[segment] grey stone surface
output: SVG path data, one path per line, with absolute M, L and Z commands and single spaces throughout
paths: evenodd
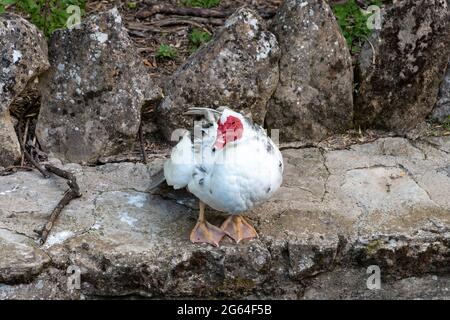
M 448 122 L 450 119 L 450 60 L 449 62 L 446 73 L 440 87 L 439 95 L 438 100 L 435 106 L 431 115 L 431 119 L 440 122 Z
M 7 110 L 10 105 L 13 101 L 25 88 L 30 80 L 34 78 L 47 69 L 49 65 L 47 51 L 47 44 L 44 37 L 33 24 L 14 14 L 8 13 L 4 13 L 0 15 L 0 100 L 0 114 Z
M 184 117 L 183 113 L 190 107 L 208 106 L 215 108 L 222 106 L 230 106 L 235 110 L 250 115 L 255 122 L 262 124 L 267 110 L 267 102 L 277 86 L 279 77 L 278 72 L 279 48 L 278 43 L 274 35 L 266 30 L 265 21 L 254 11 L 244 7 L 235 12 L 215 34 L 212 40 L 195 53 L 184 65 L 179 68 L 169 80 L 164 89 L 165 97 L 158 109 L 159 126 L 166 138 L 170 139 L 173 129 L 189 127 L 191 119 Z
M 8 167 L 14 164 L 19 160 L 21 156 L 20 147 L 19 143 L 9 111 L 5 110 L 4 112 L 0 113 L 0 166 Z
M 362 127 L 374 126 L 403 134 L 424 120 L 431 112 L 436 102 L 440 84 L 443 78 L 450 55 L 450 14 L 445 0 L 406 0 L 399 1 L 384 12 L 382 29 L 378 32 L 374 32 L 369 41 L 365 45 L 360 55 L 358 64 L 359 74 L 357 82 L 360 83 L 355 103 L 355 123 Z
M 260 235 L 259 239 L 236 244 L 225 238 L 219 248 L 189 243 L 188 236 L 197 219 L 197 210 L 183 204 L 188 195 L 144 193 L 154 175 L 162 165 L 164 154 L 153 160 L 148 165 L 128 163 L 111 164 L 95 167 L 67 164 L 65 169 L 75 172 L 84 196 L 73 201 L 63 212 L 46 244 L 39 248 L 35 243 L 36 236 L 33 230 L 44 224 L 49 214 L 67 188 L 64 180 L 59 178 L 44 179 L 36 172 L 22 172 L 0 178 L 0 255 L 0 298 L 69 298 L 78 299 L 108 296 L 180 297 L 321 298 L 448 298 L 448 276 L 450 272 L 450 180 L 448 172 L 450 161 L 450 136 L 425 138 L 412 141 L 402 138 L 382 138 L 370 143 L 353 145 L 343 150 L 327 150 L 316 148 L 284 149 L 285 165 L 284 184 L 272 199 L 248 214 Z M 384 291 L 376 293 L 365 289 L 366 267 L 373 264 L 379 265 L 382 272 Z M 78 266 L 81 272 L 81 290 L 68 290 L 66 270 L 70 266 Z M 226 216 L 209 210 L 207 216 L 212 223 L 219 225 Z M 433 273 L 442 279 L 437 286 Z
M 321 275 L 312 281 L 309 287 L 306 289 L 302 298 L 307 300 L 314 299 L 384 299 L 382 300 L 391 299 L 396 300 L 400 299 L 441 300 L 450 300 L 450 277 L 447 275 L 428 275 L 421 277 L 410 277 L 402 279 L 386 279 L 381 272 L 381 289 L 367 289 L 367 280 L 368 276 L 366 268 L 351 268 L 347 269 L 337 268 L 335 271 Z
M 12 14 L 4 13 L 0 15 L 0 166 L 10 166 L 16 163 L 20 157 L 20 148 L 10 115 L 9 109 L 11 105 L 27 86 L 29 82 L 49 67 L 47 52 L 47 45 L 45 39 L 35 26 L 19 16 Z
M 281 141 L 286 142 L 299 140 L 306 141 L 319 141 L 331 134 L 344 131 L 352 126 L 353 114 L 353 74 L 351 56 L 332 11 L 326 0 L 286 0 L 283 4 L 273 21 L 272 30 L 277 37 L 281 47 L 280 74 L 280 81 L 276 91 L 269 103 L 266 123 L 271 128 L 280 130 Z
M 49 49 L 51 67 L 43 76 L 40 83 L 41 97 L 41 107 L 36 132 L 39 141 L 46 151 L 58 158 L 67 162 L 88 163 L 95 163 L 100 157 L 113 155 L 131 148 L 138 132 L 141 115 L 141 109 L 144 104 L 160 98 L 161 93 L 148 74 L 137 51 L 127 33 L 117 9 L 113 9 L 87 19 L 77 28 L 56 31 L 52 36 Z

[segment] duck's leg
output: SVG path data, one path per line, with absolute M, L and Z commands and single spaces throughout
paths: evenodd
M 247 239 L 258 238 L 258 234 L 252 225 L 245 220 L 242 216 L 238 215 L 232 215 L 222 224 L 221 228 L 227 235 L 233 239 L 238 243 L 242 240 Z
M 191 242 L 196 243 L 208 243 L 214 246 L 219 246 L 219 243 L 225 234 L 221 229 L 209 223 L 205 219 L 205 203 L 199 200 L 199 210 L 200 208 L 199 217 L 197 223 L 190 235 Z

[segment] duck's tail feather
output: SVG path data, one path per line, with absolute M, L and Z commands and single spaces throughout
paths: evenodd
M 166 181 L 166 179 L 164 173 L 164 168 L 163 168 L 154 175 L 151 178 L 151 183 L 149 187 L 147 188 L 146 192 L 151 193 L 152 193 Z

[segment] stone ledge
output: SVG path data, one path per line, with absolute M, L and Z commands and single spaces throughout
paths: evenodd
M 83 197 L 72 202 L 63 212 L 45 246 L 39 248 L 35 243 L 34 229 L 42 224 L 66 189 L 65 181 L 58 178 L 44 179 L 36 172 L 22 172 L 0 178 L 0 281 L 0 298 L 71 298 L 138 295 L 149 297 L 269 297 L 302 298 L 326 296 L 323 286 L 314 286 L 342 273 L 355 274 L 355 282 L 368 265 L 377 264 L 396 291 L 412 279 L 416 292 L 429 288 L 431 274 L 447 277 L 450 272 L 450 188 L 449 167 L 450 137 L 423 138 L 414 142 L 401 138 L 384 138 L 373 142 L 331 151 L 316 148 L 284 149 L 286 171 L 283 186 L 271 200 L 248 214 L 260 234 L 260 239 L 237 245 L 226 239 L 219 248 L 190 244 L 188 235 L 195 222 L 197 213 L 189 194 L 171 193 L 163 195 L 150 195 L 145 192 L 153 174 L 162 166 L 162 160 L 158 159 L 147 165 L 129 163 L 109 164 L 93 168 L 70 164 L 64 167 L 74 172 L 83 190 Z M 67 291 L 65 270 L 72 264 L 80 267 L 82 275 L 82 290 L 73 292 Z M 366 296 L 349 283 L 340 296 Z M 210 221 L 217 224 L 223 221 L 224 215 L 209 212 Z M 334 287 L 337 298 L 339 287 Z

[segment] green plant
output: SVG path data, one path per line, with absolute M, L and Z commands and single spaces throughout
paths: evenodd
M 450 130 L 450 117 L 449 115 L 445 121 L 444 121 L 443 125 L 442 125 L 444 129 L 449 130 Z
M 367 21 L 369 16 L 364 14 L 361 9 L 357 4 L 355 0 L 349 0 L 343 4 L 337 4 L 332 7 L 335 16 L 350 49 L 353 54 L 358 53 L 365 40 L 371 35 L 372 31 L 367 26 Z M 380 6 L 382 5 L 382 0 L 373 0 L 368 4 Z
M 28 16 L 30 21 L 38 27 L 48 37 L 57 29 L 65 27 L 68 20 L 72 13 L 66 11 L 68 7 L 73 5 L 79 7 L 82 15 L 84 15 L 85 10 L 86 0 L 0 0 L 0 12 L 5 10 L 6 6 L 15 5 L 17 9 L 24 13 Z
M 190 33 L 189 38 L 191 45 L 191 52 L 195 52 L 201 45 L 211 40 L 211 34 L 205 31 L 199 30 L 201 29 L 194 28 L 192 32 Z
M 183 0 L 182 3 L 184 5 L 190 7 L 195 7 L 208 8 L 215 7 L 219 5 L 221 0 Z
M 158 49 L 157 54 L 156 52 L 156 57 L 162 59 L 173 59 L 175 58 L 177 54 L 177 50 L 174 48 L 170 46 L 165 44 L 161 44 Z
M 17 0 L 0 0 L 0 13 L 6 12 L 5 11 L 7 7 L 8 6 L 13 5 L 16 1 Z
M 127 2 L 127 5 L 129 9 L 135 9 L 137 7 L 137 3 L 135 2 Z

